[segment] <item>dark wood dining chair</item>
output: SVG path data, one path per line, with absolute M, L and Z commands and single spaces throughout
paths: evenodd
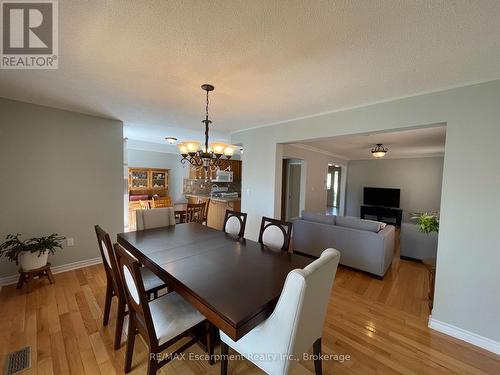
M 115 244 L 115 250 L 116 258 L 129 309 L 129 318 L 125 364 L 124 369 L 126 373 L 130 372 L 136 333 L 140 334 L 149 347 L 148 364 L 148 375 L 156 374 L 157 370 L 198 341 L 195 330 L 203 329 L 207 335 L 207 350 L 211 359 L 213 355 L 213 330 L 204 316 L 176 292 L 171 292 L 151 301 L 148 300 L 142 277 L 139 262 L 119 244 Z M 160 353 L 186 336 L 192 336 L 190 340 L 168 355 Z
M 280 220 L 266 217 L 262 217 L 261 225 L 260 229 L 258 242 L 259 242 L 271 248 L 280 249 L 284 251 L 289 251 L 290 242 L 293 223 L 289 222 Z
M 110 309 L 113 297 L 116 297 L 118 302 L 114 344 L 115 350 L 120 348 L 121 344 L 121 340 L 124 318 L 126 314 L 126 301 L 123 287 L 119 273 L 114 251 L 109 234 L 103 230 L 100 226 L 96 225 L 95 230 L 106 276 L 107 284 L 106 288 L 105 301 L 103 316 L 103 326 L 107 326 L 109 321 Z M 141 267 L 141 273 L 145 282 L 147 295 L 151 298 L 156 297 L 159 290 L 166 288 L 166 284 L 151 271 L 145 267 Z
M 186 222 L 196 222 L 202 224 L 203 224 L 205 212 L 205 207 L 206 203 L 204 202 L 205 203 L 192 204 L 188 203 L 187 205 L 186 214 Z
M 203 223 L 205 225 L 207 225 L 208 217 L 209 208 L 210 204 L 210 198 L 208 198 L 205 203 L 206 204 L 204 212 Z
M 225 215 L 224 222 L 222 230 L 226 233 L 243 238 L 244 236 L 246 224 L 247 217 L 247 213 L 237 212 L 239 211 L 226 210 Z

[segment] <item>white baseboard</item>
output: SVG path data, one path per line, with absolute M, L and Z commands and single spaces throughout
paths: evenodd
M 55 274 L 64 272 L 85 267 L 90 266 L 97 264 L 102 263 L 102 257 L 97 257 L 95 258 L 89 259 L 75 262 L 63 265 L 56 266 L 51 268 L 52 273 Z M 0 288 L 3 286 L 12 284 L 16 283 L 19 277 L 20 276 L 17 274 L 12 275 L 0 278 Z
M 500 343 L 488 338 L 481 336 L 477 334 L 452 325 L 432 318 L 430 316 L 428 326 L 430 328 L 445 334 L 461 340 L 489 351 L 494 353 L 500 356 Z

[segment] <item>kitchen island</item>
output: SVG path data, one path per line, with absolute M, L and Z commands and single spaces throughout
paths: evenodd
M 209 174 L 205 173 L 203 169 L 190 167 L 189 178 L 185 178 L 183 184 L 183 194 L 189 203 L 208 203 L 207 220 L 207 226 L 211 227 L 218 230 L 222 230 L 226 210 L 241 211 L 241 179 L 242 165 L 241 160 L 221 160 L 220 170 L 210 170 Z
M 184 194 L 189 203 L 197 203 L 208 202 L 207 225 L 208 226 L 218 230 L 222 230 L 226 210 L 240 211 L 241 207 L 241 199 L 238 197 L 233 197 L 229 198 L 223 197 L 211 197 L 207 195 L 197 194 Z

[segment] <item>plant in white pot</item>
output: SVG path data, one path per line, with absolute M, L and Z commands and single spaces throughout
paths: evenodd
M 16 234 L 8 234 L 5 241 L 0 246 L 0 257 L 4 256 L 19 265 L 23 271 L 27 271 L 41 268 L 47 264 L 48 256 L 50 254 L 54 254 L 57 248 L 62 249 L 62 241 L 66 238 L 55 233 L 45 237 L 31 238 L 22 241 L 19 237 L 22 236 L 18 233 Z

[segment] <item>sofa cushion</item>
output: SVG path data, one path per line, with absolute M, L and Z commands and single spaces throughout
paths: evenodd
M 369 220 L 360 219 L 355 217 L 346 216 L 342 217 L 340 216 L 336 218 L 336 225 L 339 226 L 356 229 L 374 232 L 377 233 L 385 227 L 385 223 Z
M 332 215 L 327 215 L 316 213 L 304 211 L 302 211 L 302 216 L 301 214 L 302 219 L 307 221 L 321 223 L 326 224 L 335 225 L 336 221 L 336 216 Z

